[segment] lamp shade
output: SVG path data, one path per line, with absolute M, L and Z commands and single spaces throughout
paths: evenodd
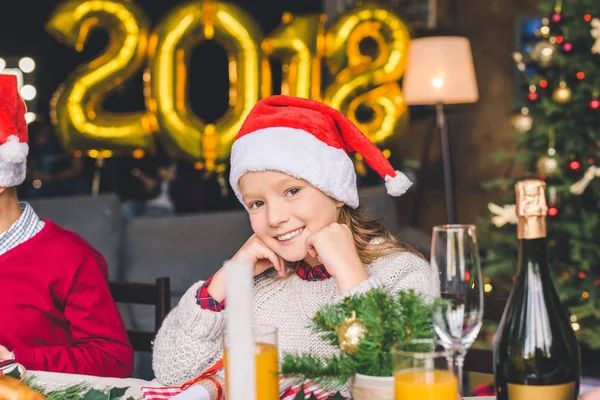
M 409 105 L 424 105 L 440 103 L 447 104 L 473 103 L 478 100 L 478 91 L 471 50 L 468 38 L 451 36 L 440 36 L 413 39 L 411 43 L 407 68 L 403 80 L 403 89 L 405 100 Z

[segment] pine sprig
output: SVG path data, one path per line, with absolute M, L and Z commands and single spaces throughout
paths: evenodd
M 338 332 L 341 325 L 354 314 L 365 327 L 365 333 L 359 344 L 357 352 L 351 355 L 342 352 L 328 357 L 320 357 L 313 354 L 285 355 L 282 364 L 283 374 L 312 380 L 326 389 L 337 390 L 357 373 L 374 376 L 392 376 L 392 347 L 397 343 L 407 340 L 434 337 L 432 317 L 432 307 L 423 296 L 412 291 L 402 291 L 392 294 L 384 289 L 373 289 L 366 293 L 346 297 L 342 302 L 324 307 L 316 313 L 313 319 L 313 330 L 321 335 L 323 340 L 336 347 L 340 346 Z

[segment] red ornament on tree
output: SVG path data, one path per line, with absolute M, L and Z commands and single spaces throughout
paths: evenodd
M 576 75 L 579 80 L 583 80 L 585 77 L 585 73 L 581 71 L 578 71 Z
M 562 17 L 561 14 L 557 13 L 556 13 L 554 14 L 553 14 L 552 18 L 553 22 L 557 23 L 561 21 Z
M 568 42 L 563 45 L 563 49 L 565 52 L 569 52 L 571 51 L 573 47 L 571 43 Z
M 590 22 L 592 19 L 592 15 L 590 14 L 586 14 L 584 15 L 584 19 L 586 22 Z
M 529 100 L 533 102 L 537 100 L 538 98 L 538 93 L 534 91 L 535 92 L 529 92 L 527 97 L 528 97 Z
M 580 169 L 581 165 L 579 161 L 578 161 L 575 160 L 570 162 L 569 167 L 571 170 L 576 171 Z
M 552 217 L 556 216 L 558 213 L 558 209 L 555 207 L 550 207 L 548 210 L 548 215 Z
M 590 101 L 590 105 L 589 103 L 590 108 L 596 110 L 600 108 L 600 100 L 596 99 L 592 99 L 594 100 Z

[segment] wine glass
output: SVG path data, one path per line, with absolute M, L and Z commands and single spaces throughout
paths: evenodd
M 460 394 L 463 395 L 463 367 L 465 354 L 478 336 L 482 324 L 483 310 L 483 287 L 479 253 L 474 225 L 440 225 L 433 227 L 431 254 L 431 263 L 434 283 L 437 297 L 434 303 L 434 328 L 443 346 L 454 353 Z

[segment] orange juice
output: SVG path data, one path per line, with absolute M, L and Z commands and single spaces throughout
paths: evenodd
M 276 345 L 263 343 L 256 343 L 256 388 L 257 392 L 256 397 L 257 400 L 279 400 L 278 350 Z M 224 351 L 225 371 L 225 378 L 227 383 L 227 350 Z
M 409 400 L 413 399 L 426 400 L 457 400 L 457 379 L 451 371 L 441 370 L 426 370 L 413 369 L 396 372 L 394 376 L 395 384 L 395 400 Z

